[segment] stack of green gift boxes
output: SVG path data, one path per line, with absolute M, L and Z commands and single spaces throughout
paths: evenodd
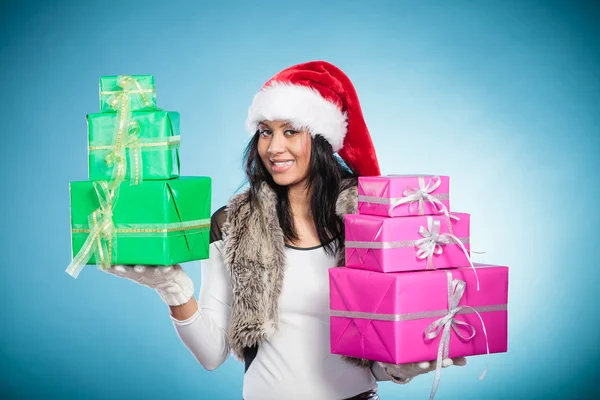
M 156 106 L 154 78 L 149 75 L 100 77 L 100 103 L 101 113 L 87 115 L 88 128 L 89 181 L 70 182 L 72 249 L 72 261 L 65 271 L 76 278 L 85 264 L 95 264 L 103 268 L 118 264 L 140 264 L 162 266 L 208 258 L 211 202 L 211 179 L 207 177 L 180 177 L 179 146 L 179 116 L 178 112 L 164 111 Z

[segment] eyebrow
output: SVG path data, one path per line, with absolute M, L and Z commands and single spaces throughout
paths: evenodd
M 279 128 L 288 127 L 292 127 L 292 126 L 289 122 L 285 122 L 279 126 Z M 267 123 L 260 120 L 259 125 L 264 125 L 270 128 L 272 127 Z

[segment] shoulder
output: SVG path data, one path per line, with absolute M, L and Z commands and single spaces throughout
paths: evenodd
M 235 195 L 228 201 L 227 205 L 223 206 L 213 213 L 211 217 L 210 242 L 211 243 L 224 239 L 224 234 L 230 224 L 230 216 L 232 215 L 237 216 L 248 202 L 248 191 L 243 192 Z
M 210 236 L 210 244 L 217 241 L 222 240 L 223 236 L 223 228 L 227 220 L 227 206 L 223 206 L 213 213 L 211 217 Z

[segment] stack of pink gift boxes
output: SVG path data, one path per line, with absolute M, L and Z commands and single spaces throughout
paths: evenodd
M 393 175 L 359 178 L 358 195 L 358 214 L 345 215 L 346 267 L 330 269 L 331 353 L 395 364 L 418 362 L 502 352 L 507 352 L 507 318 L 508 268 L 504 266 L 473 264 L 470 257 L 470 215 L 466 213 L 450 213 L 449 176 Z M 438 368 L 434 384 L 435 389 L 440 376 Z

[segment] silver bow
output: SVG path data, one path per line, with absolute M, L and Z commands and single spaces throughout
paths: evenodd
M 460 239 L 450 232 L 439 234 L 441 225 L 439 220 L 434 220 L 432 216 L 427 216 L 427 228 L 423 226 L 420 227 L 419 232 L 422 238 L 415 241 L 415 245 L 418 249 L 416 255 L 420 259 L 427 259 L 427 264 L 426 268 L 430 269 L 434 268 L 433 263 L 433 255 L 441 255 L 443 252 L 443 245 L 455 243 L 461 248 L 475 274 L 477 282 L 477 290 L 479 290 L 479 281 L 476 269 L 473 264 L 468 251 Z M 448 222 L 448 227 L 450 230 L 450 222 Z
M 480 319 L 486 342 L 487 355 L 489 352 L 489 346 L 487 334 L 483 320 L 479 312 L 475 308 L 468 306 L 460 306 L 458 305 L 464 293 L 466 283 L 458 278 L 453 280 L 450 272 L 446 271 L 448 286 L 448 313 L 444 316 L 431 323 L 425 330 L 425 337 L 430 340 L 434 339 L 441 333 L 441 337 L 438 348 L 435 375 L 433 384 L 429 399 L 433 400 L 439 384 L 442 364 L 442 360 L 448 358 L 449 354 L 450 335 L 451 329 L 461 338 L 465 340 L 471 340 L 476 334 L 475 327 L 468 323 L 460 320 L 455 320 L 455 316 L 462 310 L 466 308 L 472 310 Z M 470 335 L 465 336 L 460 332 L 459 327 L 465 328 L 470 331 Z M 487 366 L 480 378 L 483 379 L 487 370 Z
M 415 245 L 418 249 L 416 255 L 420 259 L 427 259 L 427 269 L 433 269 L 433 255 L 441 255 L 443 252 L 442 244 L 449 244 L 450 240 L 446 236 L 440 235 L 440 221 L 432 218 L 428 216 L 427 221 L 428 227 L 420 226 L 419 233 L 422 237 L 422 238 L 415 241 Z
M 404 199 L 400 200 L 395 206 L 400 204 L 409 203 L 409 210 L 413 212 L 413 206 L 416 202 L 418 206 L 417 212 L 419 216 L 424 214 L 424 202 L 426 201 L 430 202 L 432 206 L 437 213 L 442 213 L 446 214 L 447 210 L 443 203 L 431 194 L 434 191 L 441 185 L 441 178 L 437 176 L 432 177 L 426 184 L 423 176 L 418 176 L 419 187 L 412 186 L 405 188 L 403 193 Z

